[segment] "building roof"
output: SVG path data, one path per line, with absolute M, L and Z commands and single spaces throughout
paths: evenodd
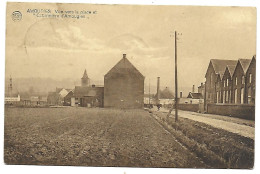
M 223 77 L 225 70 L 227 65 L 232 66 L 236 66 L 237 62 L 237 60 L 228 60 L 216 59 L 212 59 L 210 60 L 213 66 L 214 70 L 216 74 L 220 74 L 221 77 Z
M 233 75 L 235 70 L 236 66 L 232 65 L 227 65 L 227 67 L 226 67 L 230 74 L 231 78 L 232 78 Z
M 100 91 L 101 90 L 103 90 L 103 87 L 91 87 L 79 86 L 75 86 L 74 95 L 76 97 L 92 97 L 97 95 Z
M 190 92 L 188 96 L 187 97 L 187 98 L 198 99 L 203 99 L 203 97 L 201 93 L 192 93 Z
M 239 61 L 241 65 L 244 72 L 245 74 L 251 62 L 251 59 L 240 59 L 237 61 Z
M 121 74 L 125 74 L 131 77 L 131 76 L 134 77 L 139 77 L 144 78 L 144 77 L 135 67 L 126 57 L 126 55 L 124 55 L 122 59 L 109 71 L 108 72 L 105 76 L 108 76 L 114 74 L 120 75 Z

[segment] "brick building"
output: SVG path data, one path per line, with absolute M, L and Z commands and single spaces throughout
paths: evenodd
M 93 85 L 89 87 L 85 86 L 75 86 L 73 99 L 71 100 L 75 101 L 75 104 L 82 107 L 103 107 L 104 93 L 104 87 L 98 87 L 94 85 Z M 74 105 L 73 103 L 72 105 Z
M 234 79 L 232 79 L 234 72 L 236 66 L 234 65 L 227 65 L 224 73 L 221 80 L 221 78 L 220 78 L 217 83 L 218 83 L 217 86 L 217 103 L 232 103 L 232 86 L 233 88 L 232 80 Z
M 255 82 L 256 76 L 256 56 L 253 56 L 253 57 L 247 70 L 246 74 L 245 78 L 246 76 L 246 88 L 245 86 L 246 92 L 246 96 L 247 94 L 246 98 L 245 103 L 251 104 L 255 104 L 255 88 L 256 80 Z
M 145 77 L 140 73 L 126 57 L 126 54 L 123 54 L 123 58 L 105 75 L 104 80 L 104 107 L 125 108 L 143 108 L 144 104 L 144 81 Z
M 220 98 L 223 98 L 223 94 L 221 95 L 222 97 L 219 97 L 221 92 L 222 92 L 222 87 L 223 83 L 222 79 L 224 75 L 227 65 L 230 66 L 235 66 L 237 62 L 236 60 L 227 60 L 211 59 L 205 76 L 206 80 L 205 85 L 206 94 L 205 97 L 205 104 L 210 103 L 217 103 L 217 98 L 219 102 Z M 217 96 L 218 93 L 218 98 Z
M 68 103 L 72 106 L 91 107 L 103 107 L 104 105 L 104 87 L 102 86 L 90 85 L 90 79 L 87 74 L 87 71 L 85 70 L 81 79 L 81 86 L 75 86 L 73 93 L 69 93 L 65 98 Z M 69 101 L 70 99 L 70 103 Z
M 245 90 L 245 82 L 246 82 L 245 78 L 246 73 L 251 61 L 250 59 L 239 59 L 236 66 L 233 76 L 233 98 L 232 103 L 241 104 L 247 103 L 248 102 L 244 102 L 247 100 L 245 96 L 246 95 Z
M 198 93 L 202 93 L 201 94 L 204 99 L 205 91 L 205 84 L 203 83 L 202 82 L 200 86 L 198 86 Z
M 229 112 L 237 115 L 241 114 L 237 112 L 242 105 L 250 104 L 253 106 L 247 106 L 251 108 L 250 111 L 251 115 L 255 112 L 253 112 L 255 100 L 255 92 L 256 56 L 253 56 L 252 59 L 225 60 L 218 60 L 214 59 L 210 60 L 210 62 L 205 76 L 206 78 L 205 86 L 206 94 L 204 98 L 205 108 L 208 112 L 208 107 L 210 104 L 210 109 L 212 113 L 218 113 L 217 109 L 213 108 L 218 108 L 219 110 L 220 105 L 214 107 L 214 104 L 219 104 L 220 102 L 222 106 L 227 105 L 224 107 L 234 108 Z

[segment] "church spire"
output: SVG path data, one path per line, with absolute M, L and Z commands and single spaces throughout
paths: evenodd
M 88 78 L 87 72 L 86 69 L 85 69 L 82 79 L 84 78 Z
M 83 75 L 83 77 L 81 79 L 81 86 L 89 86 L 90 82 L 90 80 L 87 74 L 86 68 Z

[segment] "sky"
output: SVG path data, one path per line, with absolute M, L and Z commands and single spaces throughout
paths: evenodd
M 51 78 L 57 80 L 70 78 L 75 79 L 81 78 L 85 69 L 92 80 L 103 81 L 104 75 L 122 58 L 122 54 L 127 54 L 127 57 L 132 63 L 145 77 L 145 84 L 155 86 L 157 77 L 161 77 L 161 85 L 174 89 L 174 37 L 170 37 L 174 31 L 180 33 L 177 44 L 178 66 L 178 77 L 179 91 L 187 92 L 192 89 L 192 84 L 197 88 L 200 83 L 205 81 L 205 75 L 210 59 L 226 59 L 251 58 L 256 52 L 256 8 L 246 7 L 224 7 L 180 6 L 104 5 L 71 4 L 9 3 L 7 7 L 6 32 L 6 77 L 21 78 Z M 40 18 L 26 11 L 29 9 L 73 10 L 84 11 L 94 11 L 98 13 L 86 15 L 86 19 L 58 18 Z M 11 15 L 14 11 L 20 11 L 22 15 L 22 20 L 14 22 Z

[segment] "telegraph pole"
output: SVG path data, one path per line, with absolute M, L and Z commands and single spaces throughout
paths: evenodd
M 182 35 L 182 33 L 179 34 L 179 32 L 178 34 L 176 30 L 174 33 L 174 36 L 170 34 L 170 37 L 175 37 L 175 122 L 179 121 L 178 120 L 178 83 L 177 68 L 177 39 L 178 41 L 177 35 Z M 167 115 L 167 119 L 168 119 L 173 109 L 174 108 L 171 108 L 168 113 Z
M 150 78 L 149 80 L 149 109 L 150 107 Z
M 175 30 L 175 122 L 179 121 L 178 120 L 178 88 L 177 73 L 177 33 Z

